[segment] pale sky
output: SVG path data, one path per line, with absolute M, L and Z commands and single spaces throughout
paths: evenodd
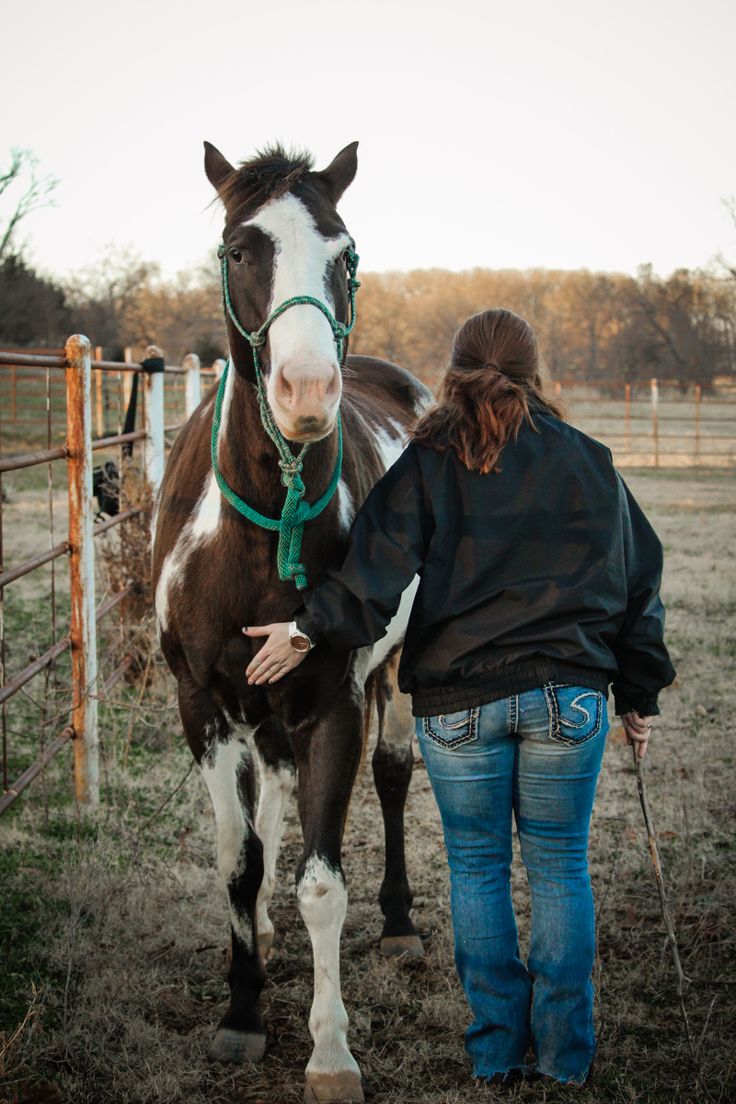
M 721 201 L 736 194 L 736 5 L 730 0 L 450 0 L 439 5 L 428 0 L 217 0 L 127 0 L 116 5 L 93 0 L 3 0 L 0 19 L 3 96 L 0 108 L 0 166 L 14 144 L 34 149 L 43 170 L 60 177 L 56 207 L 33 215 L 24 230 L 35 265 L 59 276 L 103 258 L 108 243 L 132 247 L 170 273 L 199 263 L 216 248 L 222 222 L 202 167 L 202 139 L 211 140 L 234 163 L 275 140 L 312 150 L 321 169 L 349 141 L 360 139 L 358 174 L 340 208 L 367 270 L 490 267 L 588 268 L 631 272 L 648 261 L 661 273 L 705 264 L 720 250 L 736 258 L 736 233 Z

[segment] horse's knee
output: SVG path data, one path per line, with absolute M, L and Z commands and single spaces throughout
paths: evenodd
M 304 865 L 297 882 L 297 897 L 300 911 L 311 934 L 337 927 L 341 928 L 347 909 L 347 891 L 342 871 L 332 867 L 323 859 L 316 856 L 310 856 Z

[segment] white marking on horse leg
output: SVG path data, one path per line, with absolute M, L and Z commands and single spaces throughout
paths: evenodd
M 340 986 L 340 935 L 347 908 L 347 892 L 343 878 L 322 859 L 313 855 L 307 861 L 297 889 L 299 907 L 312 943 L 314 966 L 314 994 L 309 1024 L 314 1046 L 307 1068 L 307 1074 L 348 1072 L 359 1075 L 359 1069 L 347 1045 L 348 1017 L 342 1000 Z
M 201 770 L 213 803 L 217 827 L 218 868 L 227 888 L 232 926 L 249 953 L 253 952 L 253 935 L 250 923 L 234 905 L 230 892 L 231 882 L 245 872 L 245 845 L 251 831 L 251 825 L 248 810 L 244 808 L 238 781 L 240 768 L 250 756 L 250 747 L 239 739 L 232 738 L 226 742 L 213 742 L 201 761 Z
M 259 943 L 264 954 L 272 942 L 274 930 L 268 911 L 275 885 L 276 865 L 281 844 L 285 809 L 294 789 L 296 779 L 294 769 L 284 766 L 274 769 L 265 764 L 259 755 L 260 787 L 256 820 L 256 831 L 263 845 L 264 874 L 257 900 L 257 930 Z

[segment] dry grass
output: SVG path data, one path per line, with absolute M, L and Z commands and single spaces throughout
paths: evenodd
M 307 1021 L 311 994 L 311 960 L 307 935 L 297 913 L 292 882 L 301 842 L 294 809 L 289 814 L 274 913 L 278 940 L 263 999 L 269 1038 L 263 1067 L 234 1070 L 207 1064 L 206 1047 L 225 1000 L 226 907 L 213 864 L 214 826 L 206 791 L 195 771 L 157 814 L 188 768 L 169 683 L 162 676 L 136 716 L 128 768 L 121 768 L 135 691 L 120 691 L 118 708 L 105 707 L 105 800 L 92 821 L 78 820 L 73 806 L 54 806 L 44 826 L 32 790 L 1 828 L 7 837 L 6 918 L 1 944 L 12 952 L 8 977 L 16 997 L 9 1036 L 31 1006 L 30 1018 L 5 1053 L 6 1100 L 53 1100 L 51 1085 L 68 1104 L 281 1104 L 301 1100 L 303 1071 L 310 1049 Z M 736 1101 L 734 986 L 736 982 L 733 759 L 729 706 L 734 664 L 733 489 L 729 477 L 705 472 L 694 475 L 632 475 L 629 480 L 668 548 L 665 591 L 678 683 L 666 696 L 646 774 L 688 986 L 687 1002 L 697 1040 L 707 1023 L 700 1054 L 708 1098 L 688 1058 L 628 749 L 612 738 L 606 755 L 592 831 L 591 860 L 599 913 L 599 956 L 595 976 L 600 1044 L 595 1083 L 584 1091 L 528 1084 L 505 1098 L 527 1102 L 686 1104 Z M 495 1100 L 496 1090 L 473 1085 L 461 1042 L 467 1014 L 452 964 L 446 867 L 439 826 L 425 771 L 418 763 L 408 808 L 409 857 L 417 917 L 429 952 L 424 962 L 386 962 L 377 953 L 382 828 L 368 766 L 358 780 L 344 850 L 351 900 L 343 938 L 343 991 L 351 1022 L 350 1043 L 362 1069 L 367 1099 L 375 1104 L 457 1104 Z M 523 939 L 529 926 L 525 887 L 518 869 L 514 888 Z

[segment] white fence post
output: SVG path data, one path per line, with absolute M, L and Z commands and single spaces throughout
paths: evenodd
M 198 355 L 189 353 L 183 358 L 183 366 L 186 372 L 185 379 L 185 415 L 188 420 L 197 408 L 201 400 L 200 360 Z
M 67 432 L 71 613 L 70 629 L 72 672 L 72 724 L 75 732 L 74 751 L 76 796 L 81 805 L 96 805 L 99 800 L 99 756 L 97 702 L 97 653 L 94 540 L 91 366 L 91 344 L 85 336 L 73 335 L 66 343 Z
M 659 441 L 658 418 L 658 402 L 659 398 L 658 383 L 657 378 L 652 378 L 650 382 L 651 396 L 652 420 L 652 429 L 654 453 L 654 466 L 659 468 Z
M 216 381 L 219 381 L 225 369 L 226 364 L 226 360 L 222 358 L 217 358 L 212 365 L 212 369 L 214 373 Z
M 163 477 L 165 458 L 164 419 L 164 362 L 161 350 L 155 346 L 149 346 L 146 350 L 146 356 L 142 364 L 143 370 L 142 377 L 145 412 L 145 428 L 146 436 L 145 449 L 147 478 L 154 496 L 157 492 Z

